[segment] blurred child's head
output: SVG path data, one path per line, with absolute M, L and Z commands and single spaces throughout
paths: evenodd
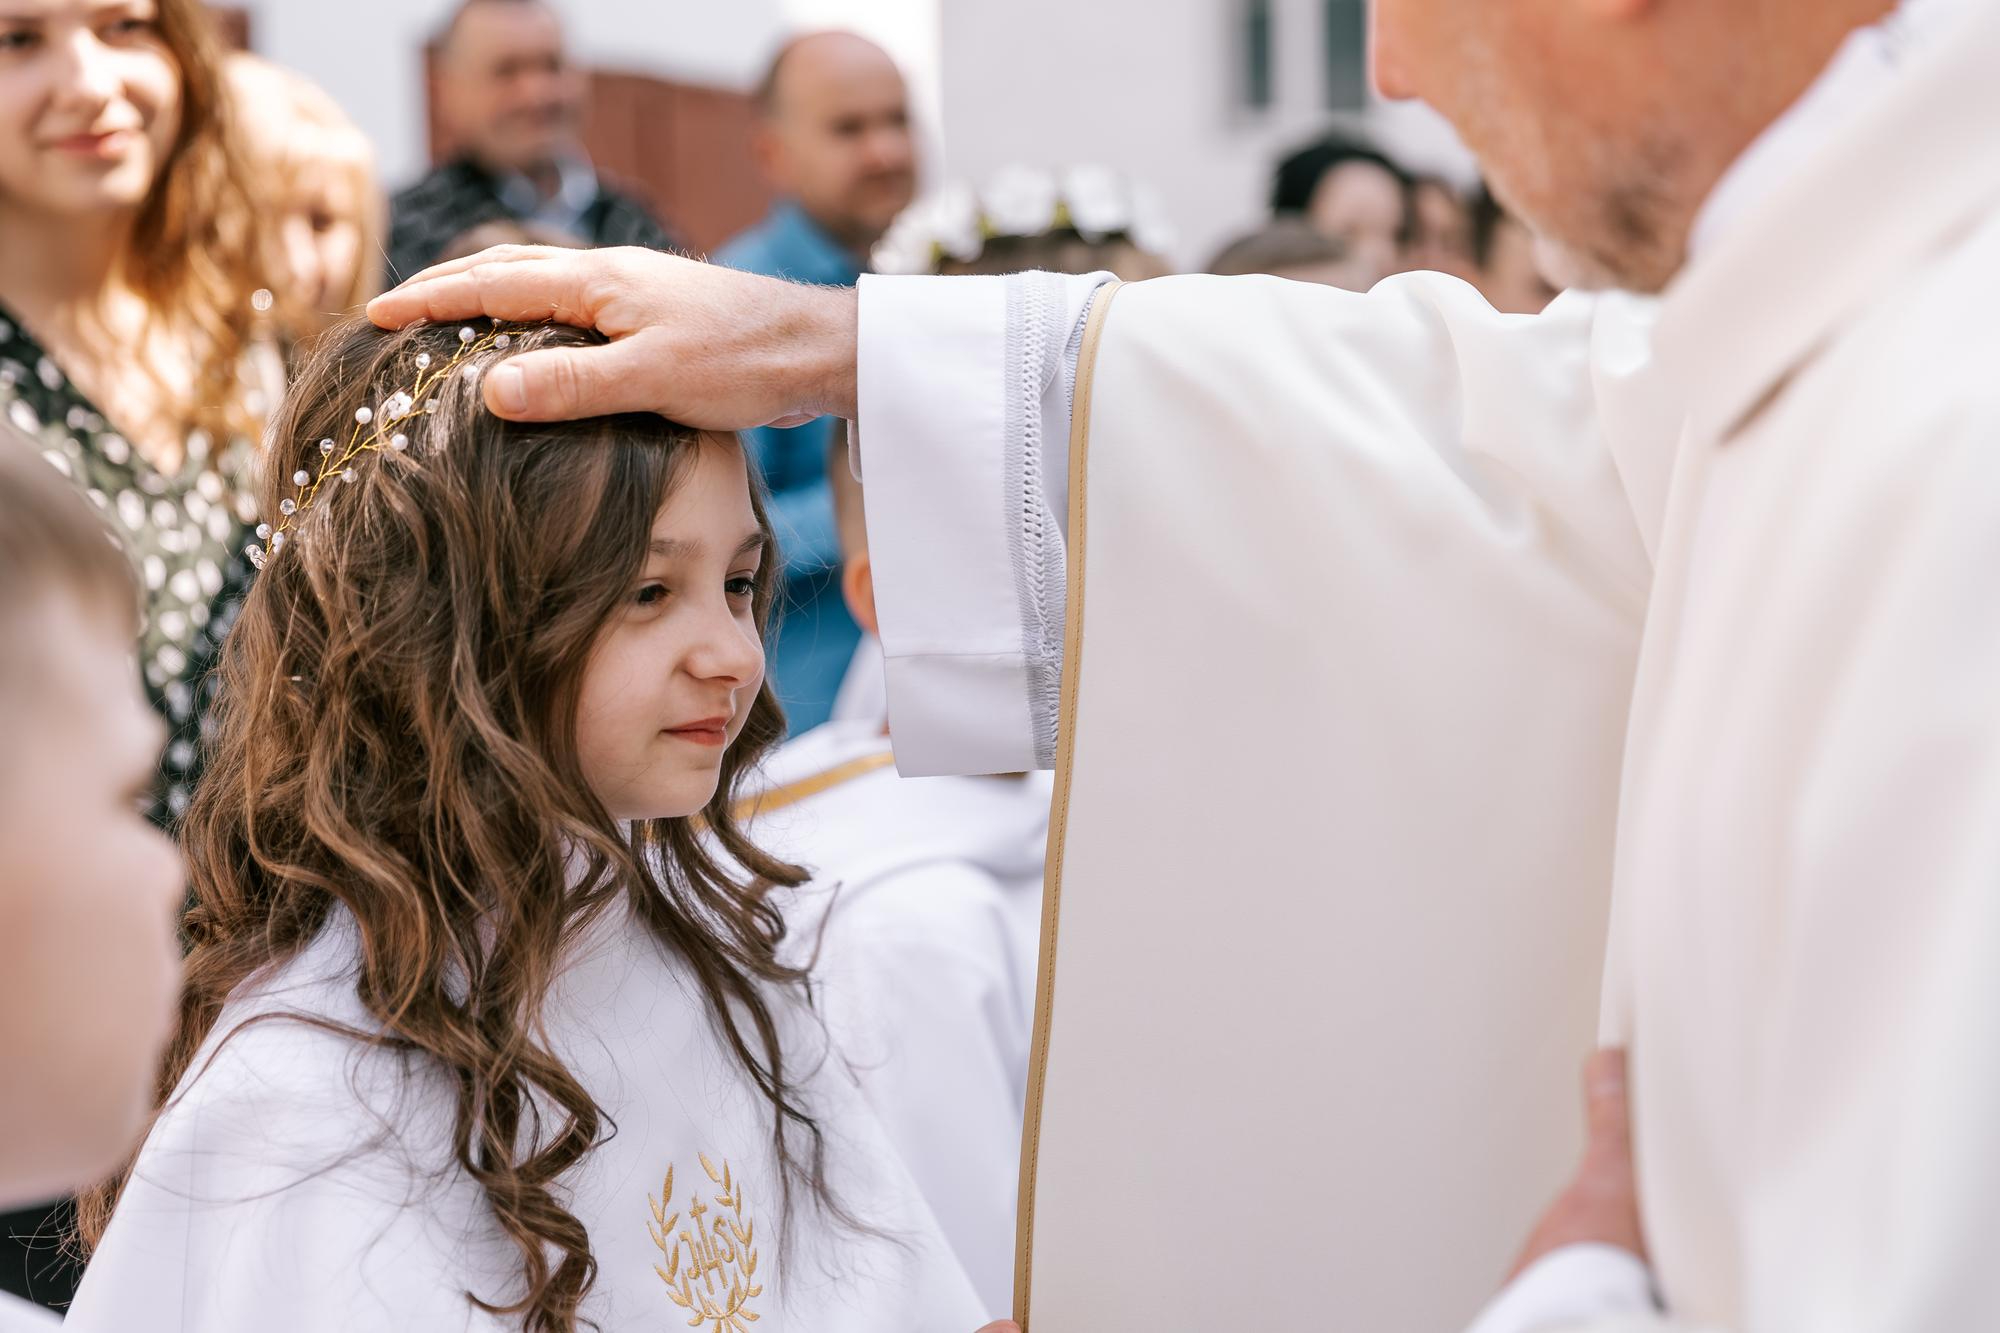
M 137 592 L 127 560 L 78 492 L 23 439 L 0 429 L 0 726 L 8 740 L 0 756 L 0 1205 L 44 1198 L 103 1176 L 133 1145 L 149 1110 L 181 970 L 174 922 L 182 902 L 182 872 L 174 846 L 142 814 L 157 768 L 163 728 L 141 692 L 136 664 Z
M 380 290 L 386 206 L 377 181 L 372 144 L 332 98 L 302 75 L 239 51 L 225 60 L 228 89 L 254 169 L 252 177 L 286 282 L 281 312 L 296 337 L 315 333 L 374 296 Z
M 563 1202 L 559 1180 L 605 1132 L 604 1113 L 547 1042 L 542 1007 L 576 937 L 617 904 L 680 959 L 731 1049 L 768 1102 L 787 1199 L 795 1182 L 826 1198 L 815 1124 L 794 1098 L 769 994 L 804 978 L 778 956 L 784 928 L 768 889 L 804 878 L 744 839 L 731 813 L 738 781 L 785 729 L 764 677 L 762 635 L 778 568 L 767 521 L 737 442 L 640 413 L 544 425 L 503 422 L 483 407 L 478 377 L 510 354 L 602 340 L 568 327 L 418 326 L 391 334 L 354 320 L 319 339 L 272 431 L 261 571 L 224 648 L 214 742 L 183 832 L 195 894 L 186 997 L 167 1072 L 185 1072 L 234 988 L 305 949 L 337 906 L 352 916 L 361 941 L 354 984 L 362 1005 L 400 1045 L 442 1064 L 459 1088 L 454 1149 L 521 1255 L 523 1299 L 506 1308 L 530 1327 L 567 1327 L 595 1272 L 587 1235 Z M 102 1227 L 108 1190 L 87 1209 L 86 1235 Z
M 546 223 L 507 217 L 477 224 L 453 237 L 440 251 L 436 261 L 440 264 L 467 257 L 501 245 L 538 246 L 575 249 L 588 248 L 588 244 L 573 234 Z
M 1221 276 L 1269 275 L 1291 280 L 1363 291 L 1372 277 L 1352 261 L 1344 244 L 1300 217 L 1279 217 L 1227 245 L 1211 260 L 1208 271 Z

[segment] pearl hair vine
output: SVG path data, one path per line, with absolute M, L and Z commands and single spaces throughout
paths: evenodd
M 477 374 L 476 358 L 489 351 L 505 351 L 513 344 L 513 335 L 497 324 L 483 336 L 470 326 L 459 328 L 457 351 L 440 366 L 431 352 L 419 352 L 415 358 L 418 376 L 410 388 L 393 391 L 376 406 L 363 405 L 354 411 L 352 428 L 344 445 L 328 436 L 317 443 L 321 462 L 317 474 L 301 468 L 291 476 L 295 494 L 280 501 L 278 523 L 261 522 L 255 531 L 259 541 L 247 545 L 244 552 L 259 571 L 285 546 L 295 523 L 317 503 L 324 488 L 356 481 L 355 463 L 365 452 L 405 454 L 410 444 L 403 427 L 415 418 L 435 410 L 435 390 L 454 373 Z

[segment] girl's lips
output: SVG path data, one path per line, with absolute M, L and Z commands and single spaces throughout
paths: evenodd
M 719 747 L 727 743 L 728 736 L 728 719 L 709 719 L 676 728 L 665 729 L 664 734 L 704 746 Z
M 52 147 L 58 151 L 87 158 L 108 159 L 122 155 L 132 132 L 120 129 L 101 133 L 75 135 L 55 141 Z

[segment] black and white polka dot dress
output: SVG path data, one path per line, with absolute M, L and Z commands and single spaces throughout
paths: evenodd
M 255 524 L 256 448 L 247 439 L 216 446 L 198 431 L 190 435 L 182 468 L 171 476 L 155 468 L 109 423 L 4 307 L 0 307 L 0 416 L 36 441 L 50 464 L 69 477 L 109 516 L 126 542 L 143 589 L 145 618 L 138 654 L 149 697 L 170 728 L 155 819 L 167 827 L 185 811 L 199 765 L 202 716 L 213 693 L 212 668 L 252 573 L 243 551 Z

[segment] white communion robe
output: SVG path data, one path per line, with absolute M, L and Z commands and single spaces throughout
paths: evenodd
M 48 1310 L 4 1293 L 0 1293 L 0 1333 L 46 1333 L 50 1329 L 60 1328 L 62 1322 L 59 1316 Z
M 1599 998 L 1602 1038 L 1631 1046 L 1638 1184 L 1661 1312 L 1629 1272 L 1594 1304 L 1550 1304 L 1513 1326 L 1904 1333 L 2000 1327 L 2000 853 L 2000 344 L 1992 311 L 2000 290 L 2000 6 L 1939 4 L 1900 72 L 1712 235 L 1652 313 L 1620 295 L 1565 297 L 1538 319 L 1495 316 L 1461 283 L 1412 274 L 1360 295 L 1256 279 L 1169 278 L 1102 295 L 1094 279 L 863 279 L 858 436 L 898 757 L 909 772 L 985 771 L 1060 760 L 1037 1046 L 1044 1101 L 1030 1100 L 1017 1310 L 1037 1333 L 1265 1317 L 1271 1326 L 1417 1330 L 1465 1321 L 1574 1161 L 1537 1118 L 1569 1102 Z M 1575 970 L 1609 898 L 1604 984 L 1580 995 Z M 1285 1098 L 1318 1089 L 1318 1130 Z
M 244 1025 L 259 1013 L 302 1013 L 373 1029 L 351 985 L 359 936 L 343 911 L 298 960 L 232 1001 L 140 1153 L 131 1182 L 88 1269 L 66 1326 L 91 1333 L 350 1333 L 354 1330 L 509 1330 L 521 1323 L 473 1308 L 466 1292 L 503 1305 L 520 1289 L 517 1251 L 500 1235 L 480 1186 L 452 1166 L 448 1134 L 456 1093 L 442 1069 L 284 1018 Z M 620 904 L 579 940 L 546 1011 L 549 1040 L 615 1123 L 615 1132 L 562 1180 L 569 1207 L 586 1226 L 600 1270 L 581 1314 L 609 1333 L 685 1328 L 724 1332 L 969 1333 L 987 1318 L 935 1221 L 838 1058 L 826 1056 L 820 1025 L 780 1010 L 788 1060 L 826 1134 L 831 1182 L 841 1202 L 886 1238 L 863 1237 L 829 1224 L 807 1198 L 795 1202 L 787 1249 L 766 1104 L 723 1043 L 685 970 Z
M 1014 1221 L 1050 794 L 1048 774 L 903 779 L 896 772 L 880 717 L 824 724 L 788 742 L 764 763 L 765 790 L 745 799 L 746 829 L 759 845 L 814 872 L 785 909 L 796 947 L 815 961 L 816 1004 L 990 1312 L 1008 1310 L 1012 1288 Z

